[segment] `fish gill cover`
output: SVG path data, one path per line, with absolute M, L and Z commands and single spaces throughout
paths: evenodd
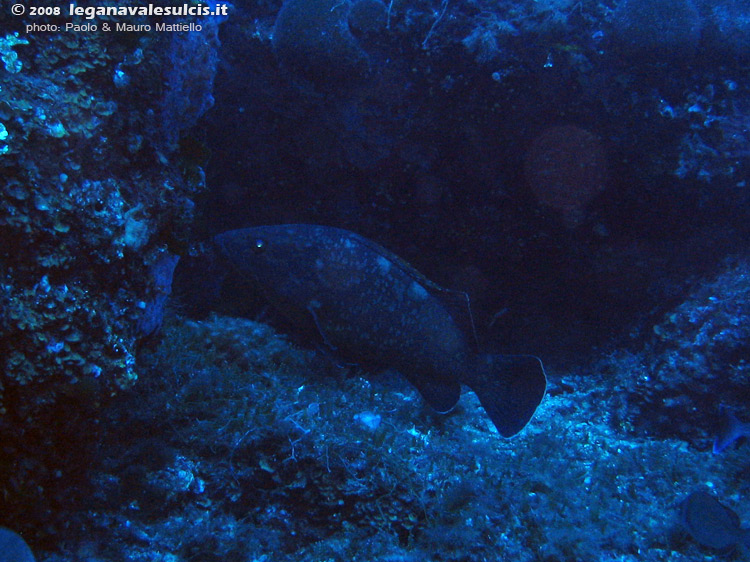
M 604 0 L 393 0 L 179 3 L 179 7 L 227 8 L 220 16 L 70 19 L 70 4 L 1 1 L 0 8 L 0 480 L 1 524 L 28 543 L 37 560 L 316 560 L 562 560 L 687 561 L 744 557 L 740 540 L 726 552 L 713 551 L 715 530 L 680 533 L 680 501 L 703 488 L 744 521 L 750 520 L 746 471 L 750 448 L 739 446 L 711 454 L 723 407 L 748 420 L 748 189 L 750 98 L 747 50 L 750 7 L 740 0 Z M 286 223 L 323 224 L 347 229 L 390 249 L 438 285 L 468 292 L 482 350 L 540 355 L 548 368 L 549 391 L 530 424 L 512 440 L 499 439 L 479 399 L 467 391 L 449 414 L 436 415 L 403 379 L 315 348 L 270 308 L 256 287 L 221 267 L 206 241 L 226 230 Z M 737 529 L 722 507 L 713 521 Z M 117 6 L 147 7 L 131 0 Z

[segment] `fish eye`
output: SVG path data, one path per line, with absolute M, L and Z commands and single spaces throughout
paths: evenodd
M 265 250 L 266 244 L 266 242 L 262 239 L 256 239 L 253 245 L 253 251 L 256 253 L 261 253 Z

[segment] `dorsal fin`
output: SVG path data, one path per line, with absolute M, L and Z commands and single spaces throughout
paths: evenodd
M 467 292 L 448 289 L 444 288 L 438 285 L 432 283 L 427 288 L 429 293 L 439 300 L 459 327 L 468 338 L 470 347 L 473 347 L 475 352 L 478 351 L 479 344 L 471 308 L 470 298 Z
M 478 341 L 470 303 L 469 295 L 465 292 L 445 288 L 433 282 L 406 261 L 382 246 L 355 233 L 351 233 L 352 237 L 359 243 L 385 258 L 407 275 L 420 284 L 434 297 L 442 303 L 461 330 L 469 337 L 474 347 L 478 349 Z
M 445 290 L 440 287 L 431 281 L 406 261 L 384 247 L 374 242 L 355 233 L 349 233 L 351 237 L 364 246 L 387 259 L 394 265 L 408 275 L 415 281 L 423 285 L 428 289 L 434 288 L 440 290 Z

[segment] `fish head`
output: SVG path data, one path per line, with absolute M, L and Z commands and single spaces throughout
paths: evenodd
M 215 236 L 214 240 L 221 254 L 242 274 L 254 278 L 260 285 L 274 292 L 287 292 L 301 298 L 306 289 L 312 286 L 312 276 L 315 270 L 315 263 L 320 253 L 320 244 L 312 233 L 298 227 L 305 225 L 280 225 L 253 227 L 229 231 Z

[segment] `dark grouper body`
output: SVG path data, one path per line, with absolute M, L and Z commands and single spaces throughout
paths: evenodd
M 449 411 L 459 400 L 461 382 L 473 390 L 500 433 L 507 437 L 519 432 L 532 416 L 545 392 L 546 380 L 540 361 L 530 356 L 510 357 L 474 353 L 459 325 L 455 294 L 435 285 L 402 260 L 375 243 L 351 232 L 331 227 L 298 224 L 240 229 L 218 235 L 215 240 L 221 252 L 241 273 L 257 280 L 274 304 L 295 323 L 314 327 L 337 353 L 352 360 L 398 370 L 412 383 L 431 406 L 441 412 Z

